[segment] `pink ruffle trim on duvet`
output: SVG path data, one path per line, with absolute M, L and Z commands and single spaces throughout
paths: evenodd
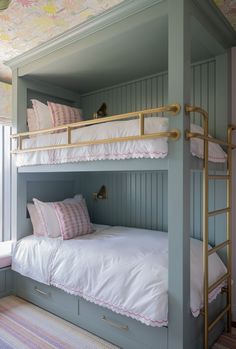
M 152 327 L 160 327 L 167 326 L 168 322 L 167 320 L 153 320 L 141 314 L 135 313 L 124 308 L 97 298 L 86 294 L 82 291 L 78 289 L 69 289 L 65 287 L 65 286 L 58 283 L 51 282 L 51 285 L 61 289 L 66 292 L 72 295 L 79 296 L 90 302 L 103 306 L 109 309 L 118 314 L 125 315 L 128 317 L 132 318 Z
M 119 160 L 132 159 L 149 158 L 153 159 L 164 158 L 166 157 L 168 153 L 166 152 L 140 152 L 142 153 L 136 152 L 138 153 L 114 153 L 110 154 L 108 153 L 100 154 L 96 154 L 96 156 L 88 155 L 90 156 L 69 157 L 63 158 L 65 159 L 57 158 L 55 156 L 53 163 L 57 164 L 58 163 L 72 162 L 87 161 L 108 160 Z
M 85 294 L 82 290 L 78 289 L 69 289 L 63 285 L 58 283 L 50 282 L 51 285 L 61 289 L 69 294 L 82 297 L 86 300 L 98 305 L 103 306 L 109 309 L 118 314 L 124 315 L 131 318 L 139 321 L 145 324 L 146 325 L 154 327 L 163 327 L 168 325 L 168 320 L 154 320 L 147 317 L 142 314 L 135 313 L 124 308 L 97 298 L 93 296 Z M 217 297 L 221 292 L 222 285 L 219 285 L 209 296 L 209 303 L 210 303 L 216 299 Z M 201 307 L 195 310 L 191 309 L 191 311 L 194 317 L 198 317 L 200 313 L 200 311 L 203 306 L 203 304 Z
M 48 151 L 49 160 L 48 161 L 44 161 L 40 160 L 40 162 L 35 163 L 24 161 L 25 162 L 21 161 L 16 165 L 19 166 L 42 165 L 46 165 L 48 164 L 52 165 L 70 163 L 90 161 L 109 160 L 116 160 L 137 159 L 148 158 L 153 159 L 164 158 L 167 156 L 168 152 L 150 152 L 122 153 L 107 153 L 92 155 L 79 156 L 60 158 L 61 157 L 52 156 L 51 151 Z

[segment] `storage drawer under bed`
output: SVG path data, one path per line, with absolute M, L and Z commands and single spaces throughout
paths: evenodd
M 16 274 L 16 295 L 29 301 L 67 320 L 73 321 L 74 317 L 78 315 L 78 301 L 77 297 L 68 294 L 54 287 L 43 284 L 29 278 L 21 276 L 18 274 Z
M 46 285 L 29 278 L 16 274 L 16 295 L 25 299 L 85 329 L 119 346 L 124 349 L 167 349 L 167 328 L 155 328 L 141 324 L 141 323 L 128 317 L 117 314 L 108 309 L 89 302 L 79 297 L 70 295 L 55 287 Z

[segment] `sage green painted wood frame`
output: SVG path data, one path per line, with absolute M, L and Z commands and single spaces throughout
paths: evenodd
M 12 271 L 10 266 L 8 267 L 0 268 L 0 298 L 11 295 L 15 293 L 15 282 L 14 275 Z
M 65 48 L 78 49 L 77 43 L 85 45 L 85 37 L 96 38 L 104 34 L 103 29 L 111 26 L 115 30 L 122 30 L 120 23 L 125 20 L 126 25 L 131 24 L 133 20 L 148 21 L 150 17 L 142 15 L 146 10 L 151 16 L 153 6 L 158 6 L 159 12 L 154 16 L 161 16 L 168 15 L 169 35 L 169 102 L 179 102 L 182 106 L 182 111 L 178 118 L 171 120 L 171 127 L 177 127 L 183 132 L 189 125 L 184 113 L 184 104 L 189 103 L 190 77 L 190 16 L 194 16 L 204 29 L 202 33 L 208 33 L 208 41 L 214 51 L 217 47 L 223 54 L 228 47 L 235 44 L 235 35 L 227 24 L 220 13 L 213 6 L 212 1 L 200 0 L 128 0 L 109 12 L 89 21 L 44 45 L 19 57 L 8 62 L 13 69 L 13 75 L 14 115 L 13 122 L 17 132 L 24 131 L 25 127 L 24 115 L 27 101 L 26 94 L 28 84 L 22 77 L 33 72 L 38 67 L 42 67 L 46 62 L 53 61 L 56 56 L 64 57 Z M 189 218 L 189 194 L 190 190 L 189 179 L 190 165 L 189 156 L 189 146 L 183 136 L 178 142 L 170 145 L 169 157 L 163 168 L 168 168 L 169 206 L 169 310 L 168 349 L 191 349 L 191 335 L 194 331 L 194 322 L 190 321 L 189 292 L 189 233 L 190 229 Z M 12 186 L 13 237 L 18 238 L 17 230 L 21 228 L 21 218 L 22 210 L 18 208 L 24 203 L 25 189 L 22 173 L 18 173 L 14 167 Z M 62 89 L 57 89 L 54 93 L 64 98 L 66 94 L 74 100 L 80 97 L 73 93 Z M 32 87 L 36 87 L 50 94 L 50 87 L 37 81 L 31 81 Z M 123 162 L 122 165 L 124 170 L 133 167 Z M 74 171 L 74 166 L 67 166 L 66 171 Z M 139 168 L 139 162 L 135 161 L 135 169 Z M 158 169 L 158 166 L 154 165 L 150 168 Z M 106 36 L 109 37 L 109 29 Z M 113 169 L 117 170 L 116 164 Z
M 190 197 L 190 153 L 189 144 L 184 137 L 184 130 L 188 128 L 189 124 L 183 107 L 177 119 L 170 121 L 171 125 L 180 129 L 182 136 L 174 147 L 169 143 L 168 197 L 168 237 L 169 245 L 168 250 L 169 260 L 168 283 L 168 314 L 169 319 L 168 332 L 168 348 L 186 349 L 191 347 L 190 331 L 188 326 L 190 314 L 190 234 L 190 211 L 189 207 Z M 182 106 L 189 103 L 190 97 L 190 15 L 189 0 L 181 0 L 177 1 L 169 1 L 168 18 L 168 43 L 169 47 L 168 56 L 169 67 L 168 72 L 169 96 L 169 101 L 176 98 Z

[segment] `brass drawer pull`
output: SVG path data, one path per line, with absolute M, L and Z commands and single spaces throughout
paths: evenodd
M 128 329 L 128 325 L 122 325 L 118 324 L 113 321 L 106 318 L 107 317 L 103 315 L 101 318 L 101 320 L 102 320 L 111 326 L 112 326 L 121 330 L 128 331 L 129 327 Z
M 35 285 L 34 290 L 42 295 L 46 296 L 50 296 L 50 292 L 48 293 L 45 292 L 39 289 L 38 289 Z

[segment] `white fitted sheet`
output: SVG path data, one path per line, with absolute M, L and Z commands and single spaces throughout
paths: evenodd
M 168 319 L 168 234 L 162 232 L 132 228 L 120 227 L 99 227 L 96 232 L 71 240 L 54 239 L 29 236 L 18 241 L 13 254 L 12 265 L 13 270 L 38 281 L 49 285 L 53 285 L 71 294 L 79 296 L 89 301 L 100 305 L 154 327 L 167 326 Z M 191 239 L 191 309 L 193 316 L 198 317 L 203 303 L 202 241 Z M 216 252 L 209 257 L 209 284 L 213 283 L 227 271 Z M 221 285 L 209 295 L 209 301 L 214 300 L 221 289 Z

